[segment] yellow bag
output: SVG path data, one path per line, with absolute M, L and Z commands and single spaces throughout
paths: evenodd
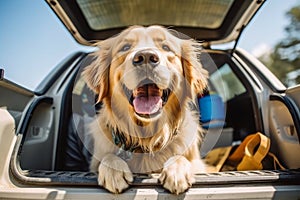
M 247 136 L 241 144 L 234 150 L 234 147 L 223 147 L 214 149 L 207 154 L 205 160 L 208 166 L 208 172 L 231 171 L 236 170 L 241 171 L 248 170 L 277 169 L 285 169 L 273 153 L 269 152 L 270 146 L 270 142 L 269 138 L 262 134 L 258 132 L 258 133 Z

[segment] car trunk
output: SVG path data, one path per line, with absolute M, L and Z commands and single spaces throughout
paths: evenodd
M 66 162 L 62 152 L 65 150 L 68 128 L 68 122 L 72 112 L 78 112 L 73 109 L 70 99 L 74 94 L 74 90 L 76 78 L 82 69 L 81 67 L 86 66 L 90 61 L 87 54 L 79 53 L 73 55 L 59 66 L 57 71 L 62 71 L 67 67 L 69 68 L 61 80 L 54 79 L 58 74 L 54 74 L 46 79 L 54 80 L 53 85 L 57 81 L 62 83 L 59 91 L 48 84 L 38 87 L 41 89 L 36 94 L 29 106 L 25 111 L 22 118 L 24 123 L 18 128 L 15 145 L 10 164 L 13 179 L 23 186 L 29 185 L 36 186 L 65 186 L 88 187 L 98 187 L 97 174 L 83 170 L 76 170 L 76 168 L 67 168 L 61 163 Z M 247 185 L 265 186 L 270 185 L 291 185 L 299 183 L 300 174 L 300 170 L 294 167 L 287 169 L 272 169 L 237 171 L 227 171 L 207 173 L 199 173 L 195 175 L 196 182 L 191 187 L 196 190 L 205 187 L 229 187 L 233 185 L 236 187 Z M 158 178 L 158 174 L 134 174 L 134 182 L 130 184 L 130 189 L 161 188 Z M 244 127 L 240 124 L 233 125 L 230 121 L 241 116 L 228 115 L 226 121 L 228 125 L 236 130 L 244 129 L 250 122 L 254 125 L 248 128 L 251 133 L 256 130 L 263 129 L 255 119 L 245 118 Z M 244 139 L 240 136 L 232 139 L 233 135 L 226 135 L 227 128 L 222 126 L 219 130 L 222 130 L 222 140 L 220 147 L 225 147 L 233 141 L 237 142 Z M 212 51 L 211 56 L 217 63 L 226 58 L 229 53 L 216 52 Z M 249 102 L 247 95 L 242 94 L 240 99 L 235 98 L 231 105 L 237 105 L 243 102 L 240 106 L 245 107 L 245 102 Z M 240 108 L 228 108 L 232 114 Z M 208 129 L 208 134 L 215 134 L 215 129 Z M 43 141 L 46 131 L 50 137 Z M 214 142 L 212 147 L 207 148 L 211 149 L 216 147 L 216 142 Z M 275 145 L 275 152 L 281 151 Z M 223 142 L 229 139 L 227 136 L 231 136 L 229 142 Z M 229 134 L 232 134 L 231 128 L 229 128 Z M 295 90 L 290 92 L 294 96 Z M 284 143 L 279 146 L 284 148 Z M 39 113 L 44 113 L 42 117 Z M 272 101 L 277 100 L 274 97 Z M 58 129 L 54 128 L 58 125 Z M 287 162 L 283 162 L 285 166 Z M 91 106 L 94 106 L 93 101 Z

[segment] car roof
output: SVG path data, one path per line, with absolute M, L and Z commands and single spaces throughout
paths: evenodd
M 147 26 L 155 24 L 169 27 L 207 44 L 217 44 L 230 42 L 238 39 L 241 32 L 264 2 L 263 0 L 187 0 L 185 1 L 179 0 L 103 0 L 46 0 L 49 5 L 78 42 L 85 45 L 92 45 L 97 41 L 106 39 L 118 33 L 129 26 L 134 25 L 143 25 Z

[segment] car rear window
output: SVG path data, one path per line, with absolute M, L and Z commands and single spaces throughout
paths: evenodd
M 215 72 L 210 75 L 210 80 L 217 92 L 222 98 L 224 101 L 228 101 L 236 96 L 246 92 L 246 89 L 242 83 L 234 73 L 231 69 L 228 63 L 224 63 L 219 69 L 219 70 Z
M 155 23 L 166 25 L 174 25 L 192 27 L 200 27 L 213 29 L 217 28 L 221 25 L 233 2 L 233 0 L 187 0 L 189 1 L 173 0 L 156 1 L 150 0 L 135 0 L 131 1 L 117 0 L 112 1 L 106 0 L 107 1 L 89 0 L 76 0 L 85 17 L 90 27 L 95 30 L 100 30 L 127 26 L 133 24 L 149 25 Z M 168 15 L 165 13 L 171 13 Z

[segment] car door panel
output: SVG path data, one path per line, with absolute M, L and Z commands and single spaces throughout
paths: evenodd
M 53 165 L 52 152 L 54 140 L 51 131 L 53 129 L 54 119 L 54 111 L 51 105 L 52 105 L 53 99 L 48 97 L 37 96 L 31 91 L 17 84 L 3 78 L 0 82 L 0 108 L 10 114 L 14 120 L 14 133 L 21 136 L 23 141 L 22 147 L 19 151 L 20 159 L 20 165 L 22 169 L 50 169 Z M 5 129 L 0 134 L 1 141 L 5 141 L 7 129 Z M 0 117 L 3 120 L 7 118 L 3 110 Z
M 298 85 L 287 89 L 286 93 L 286 97 L 287 96 L 292 99 L 293 99 L 293 101 L 297 106 L 299 110 L 300 106 L 300 85 Z
M 53 106 L 52 108 L 53 99 L 49 97 L 36 97 L 30 104 L 24 115 L 23 121 L 21 126 L 19 126 L 18 133 L 23 134 L 23 138 L 24 142 L 22 145 L 22 150 L 20 153 L 20 165 L 22 169 L 52 169 L 53 163 L 53 152 L 54 136 L 53 132 L 54 124 L 54 115 L 55 117 Z M 32 159 L 37 158 L 39 159 Z
M 300 90 L 300 85 L 291 89 L 287 89 L 286 94 L 274 94 L 270 96 L 270 115 L 269 113 L 271 140 L 271 149 L 275 152 L 288 168 L 300 168 L 300 163 L 299 156 L 296 152 L 300 151 L 299 137 L 300 133 L 300 115 L 299 108 L 300 98 L 299 94 Z M 290 153 L 294 151 L 296 153 Z

